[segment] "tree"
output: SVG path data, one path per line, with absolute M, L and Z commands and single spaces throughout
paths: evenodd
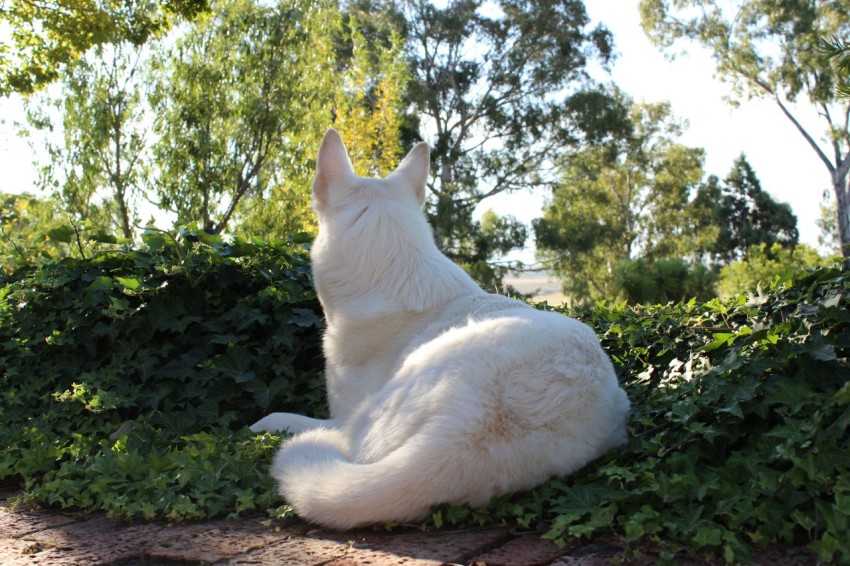
M 665 304 L 671 302 L 687 301 L 693 298 L 703 301 L 715 297 L 714 287 L 716 280 L 716 273 L 708 267 L 700 263 L 689 263 L 681 258 L 651 260 L 639 259 L 622 261 L 615 267 L 614 278 L 621 295 L 631 304 Z
M 332 37 L 326 39 L 337 44 L 334 55 L 335 67 L 326 90 L 333 94 L 332 104 L 334 109 L 333 122 L 345 141 L 357 175 L 386 175 L 396 167 L 402 154 L 402 139 L 405 122 L 403 108 L 406 102 L 404 98 L 409 84 L 409 71 L 404 52 L 405 42 L 395 22 L 381 21 L 380 12 L 377 17 L 368 12 L 372 5 L 362 6 L 353 3 L 341 17 Z
M 357 169 L 364 174 L 386 173 L 394 166 L 402 150 L 399 140 L 399 115 L 407 70 L 402 54 L 403 40 L 395 33 L 376 41 L 366 37 L 356 14 L 344 20 L 333 1 L 284 0 L 271 7 L 248 0 L 231 0 L 214 3 L 214 16 L 190 30 L 178 40 L 174 49 L 160 54 L 152 100 L 158 116 L 156 125 L 159 205 L 176 213 L 182 222 L 198 222 L 208 231 L 219 232 L 228 229 L 243 235 L 283 238 L 294 232 L 316 230 L 310 207 L 310 188 L 315 150 L 325 129 L 332 123 L 347 137 Z
M 471 229 L 468 236 L 459 240 L 460 248 L 454 252 L 460 256 L 458 264 L 480 284 L 495 292 L 519 295 L 518 291 L 509 286 L 504 286 L 503 280 L 510 267 L 501 259 L 512 250 L 523 246 L 527 238 L 527 227 L 511 215 L 500 216 L 491 209 L 487 209 L 478 220 L 471 221 Z
M 55 195 L 74 220 L 88 220 L 106 232 L 117 230 L 126 238 L 132 238 L 137 218 L 136 204 L 144 186 L 147 127 L 144 118 L 145 114 L 140 91 L 142 50 L 127 42 L 99 46 L 63 73 L 63 92 L 57 97 L 46 96 L 32 99 L 28 102 L 28 120 L 34 129 L 46 132 L 45 141 L 47 160 L 40 170 L 40 187 Z M 56 105 L 61 114 L 61 128 L 49 110 Z
M 109 1 L 81 0 L 45 1 L 12 0 L 0 3 L 0 30 L 7 33 L 0 33 L 0 97 L 13 93 L 30 94 L 58 78 L 64 67 L 74 63 L 91 48 L 107 44 L 128 42 L 135 46 L 143 45 L 151 36 L 159 34 L 169 27 L 176 18 L 190 19 L 207 10 L 209 0 L 167 0 L 163 2 L 141 2 L 137 0 L 113 0 Z
M 847 78 L 823 56 L 818 48 L 823 38 L 850 36 L 850 0 L 749 0 L 731 4 L 714 0 L 642 0 L 640 5 L 643 27 L 653 42 L 667 50 L 681 38 L 696 42 L 712 50 L 718 74 L 732 84 L 735 96 L 763 97 L 774 101 L 783 114 L 804 138 L 829 172 L 836 199 L 840 240 L 845 258 L 850 258 L 850 196 L 848 186 L 850 167 L 850 100 L 841 101 L 835 87 L 846 83 Z M 821 117 L 823 142 L 816 141 L 817 133 L 809 131 L 794 114 L 789 104 L 804 96 Z
M 667 103 L 636 104 L 618 92 L 619 103 L 629 114 L 633 127 L 603 145 L 583 148 L 572 153 L 542 217 L 533 224 L 539 257 L 561 280 L 565 294 L 573 300 L 616 297 L 623 287 L 616 277 L 617 266 L 626 261 L 641 258 L 649 262 L 670 258 L 688 257 L 697 260 L 701 251 L 712 245 L 718 231 L 711 226 L 701 226 L 698 220 L 706 215 L 691 198 L 703 176 L 703 149 L 681 146 L 675 142 L 683 127 L 674 119 Z
M 819 250 L 827 256 L 840 256 L 840 246 L 838 238 L 837 219 L 834 195 L 826 192 L 824 200 L 820 206 L 820 217 L 816 222 L 820 231 L 818 238 Z
M 427 212 L 439 247 L 460 264 L 478 264 L 483 256 L 481 224 L 474 221 L 473 211 L 481 202 L 493 195 L 544 186 L 554 181 L 555 164 L 564 150 L 586 136 L 580 120 L 588 117 L 589 98 L 578 94 L 586 84 L 585 68 L 590 60 L 606 64 L 612 55 L 611 34 L 603 27 L 588 29 L 588 17 L 580 0 L 551 0 L 513 1 L 451 0 L 442 8 L 424 0 L 414 1 L 391 3 L 403 16 L 411 69 L 410 99 L 413 111 L 420 117 L 419 134 L 432 146 L 432 176 L 429 184 L 430 196 Z M 505 219 L 503 227 L 519 237 L 515 223 Z M 519 238 L 504 239 L 520 245 Z
M 402 153 L 403 110 L 408 71 L 403 51 L 404 41 L 393 26 L 363 9 L 349 5 L 344 13 L 329 9 L 323 13 L 320 26 L 313 29 L 314 83 L 310 87 L 313 113 L 301 117 L 301 146 L 304 150 L 297 159 L 285 159 L 279 168 L 278 180 L 268 191 L 249 195 L 237 218 L 236 233 L 247 235 L 261 234 L 281 238 L 298 231 L 315 232 L 316 226 L 310 203 L 310 185 L 314 170 L 312 166 L 316 149 L 327 126 L 332 124 L 346 140 L 354 169 L 361 175 L 384 175 L 395 167 Z
M 151 101 L 157 120 L 154 127 L 157 137 L 154 149 L 156 164 L 158 206 L 176 213 L 179 222 L 197 222 L 207 231 L 220 232 L 228 228 L 242 199 L 256 197 L 267 200 L 274 189 L 300 193 L 309 161 L 305 153 L 314 151 L 314 140 L 318 138 L 322 111 L 317 106 L 317 75 L 327 71 L 328 50 L 315 39 L 331 5 L 303 0 L 283 1 L 269 7 L 247 0 L 224 0 L 214 3 L 212 16 L 188 30 L 171 48 L 157 54 Z M 299 186 L 290 189 L 292 177 L 283 178 L 283 163 L 289 162 Z M 303 223 L 295 213 L 286 231 L 296 231 Z M 302 213 L 306 205 L 302 202 L 295 212 Z
M 62 135 L 61 142 L 47 143 L 48 159 L 42 170 L 41 183 L 58 195 L 75 222 L 85 220 L 97 230 L 110 233 L 115 226 L 129 240 L 139 219 L 136 210 L 143 199 L 153 200 L 160 209 L 176 213 L 179 223 L 196 224 L 212 233 L 229 229 L 242 235 L 282 239 L 295 232 L 315 229 L 309 203 L 314 153 L 323 132 L 334 120 L 358 149 L 354 156 L 363 173 L 386 172 L 400 155 L 399 122 L 406 71 L 401 38 L 391 33 L 381 45 L 366 40 L 355 18 L 344 23 L 335 3 L 286 0 L 273 7 L 248 0 L 216 2 L 213 16 L 183 27 L 169 41 L 153 44 L 153 57 L 144 58 L 130 43 L 100 46 L 63 74 L 65 81 L 62 97 L 38 96 L 31 101 L 31 126 Z M 62 128 L 50 108 L 55 104 L 60 108 Z
M 797 219 L 788 204 L 775 202 L 768 193 L 762 190 L 760 181 L 743 154 L 734 163 L 732 169 L 726 179 L 721 193 L 715 201 L 715 221 L 721 230 L 711 252 L 722 264 L 742 258 L 751 247 L 764 243 L 769 251 L 775 242 L 786 248 L 792 248 L 797 245 L 799 234 L 797 228 Z
M 63 255 L 64 251 L 60 244 L 50 240 L 46 234 L 49 227 L 57 221 L 57 212 L 52 203 L 34 197 L 28 194 L 10 194 L 0 193 L 0 274 L 13 271 L 24 265 L 34 263 L 43 257 L 54 257 Z
M 806 268 L 812 268 L 828 263 L 813 249 L 803 244 L 799 244 L 792 248 L 784 247 L 778 242 L 769 246 L 764 243 L 755 245 L 748 249 L 745 258 L 731 263 L 721 268 L 717 286 L 718 293 L 723 299 L 739 293 L 755 291 L 759 285 L 765 286 L 778 278 L 791 277 Z

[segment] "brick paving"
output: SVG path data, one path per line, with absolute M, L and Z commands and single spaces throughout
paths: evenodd
M 580 546 L 559 547 L 533 533 L 524 533 L 506 528 L 483 528 L 450 531 L 409 529 L 337 532 L 321 529 L 297 520 L 268 523 L 263 516 L 175 525 L 154 522 L 130 523 L 109 519 L 104 514 L 61 511 L 53 509 L 13 510 L 9 501 L 17 491 L 0 487 L 0 562 L 3 566 L 44 565 L 70 565 L 165 566 L 202 564 L 241 565 L 380 566 L 384 565 L 435 566 L 456 564 L 478 566 L 596 566 L 624 563 L 625 557 L 615 540 L 602 540 Z M 786 566 L 816 564 L 814 557 L 804 549 L 786 548 L 763 553 L 754 563 Z M 632 564 L 653 564 L 658 558 L 649 548 L 644 558 Z M 688 561 L 680 564 L 707 564 Z

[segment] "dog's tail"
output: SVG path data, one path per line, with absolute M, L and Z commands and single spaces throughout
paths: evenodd
M 478 466 L 447 461 L 453 451 L 436 450 L 425 438 L 410 437 L 403 445 L 377 461 L 369 463 L 356 463 L 349 459 L 345 442 L 339 430 L 320 428 L 297 435 L 278 452 L 271 472 L 279 483 L 280 493 L 299 515 L 308 520 L 331 528 L 346 529 L 373 523 L 388 522 L 401 523 L 423 519 L 435 503 L 461 503 L 468 495 L 468 483 Z

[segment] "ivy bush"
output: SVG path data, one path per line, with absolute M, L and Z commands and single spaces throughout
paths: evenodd
M 228 241 L 196 231 L 185 231 L 180 244 L 161 232 L 147 232 L 143 250 L 102 253 L 19 270 L 0 281 L 0 474 L 24 482 L 24 500 L 106 511 L 117 517 L 178 520 L 263 511 L 278 517 L 292 512 L 277 496 L 267 468 L 280 436 L 252 434 L 244 427 L 272 409 L 324 415 L 319 337 L 322 321 L 310 280 L 304 244 Z M 602 303 L 566 313 L 593 325 L 613 359 L 633 403 L 630 443 L 566 479 L 554 479 L 532 491 L 496 499 L 483 509 L 439 506 L 430 520 L 435 526 L 498 523 L 545 529 L 545 536 L 558 541 L 614 533 L 627 543 L 649 541 L 661 544 L 668 556 L 706 554 L 728 562 L 745 562 L 755 547 L 779 542 L 810 546 L 824 562 L 850 562 L 850 314 L 847 307 L 850 283 L 845 269 L 822 268 L 776 284 L 758 295 L 663 306 L 635 306 Z
M 244 428 L 271 409 L 320 414 L 324 404 L 319 331 L 322 324 L 320 308 L 311 284 L 307 252 L 302 240 L 271 244 L 224 239 L 184 228 L 179 241 L 163 231 L 146 231 L 142 250 L 93 253 L 87 258 L 68 258 L 18 270 L 0 280 L 0 478 L 22 478 L 28 499 L 66 506 L 104 509 L 120 517 L 189 519 L 268 508 L 275 503 L 273 484 L 263 465 L 280 439 L 270 436 L 254 437 Z

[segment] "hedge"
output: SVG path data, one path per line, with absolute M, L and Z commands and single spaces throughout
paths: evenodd
M 278 518 L 292 512 L 279 498 L 266 468 L 281 437 L 251 434 L 245 427 L 272 409 L 324 416 L 320 345 L 321 313 L 310 279 L 306 237 L 273 243 L 225 239 L 186 229 L 179 241 L 159 231 L 146 232 L 142 249 L 105 251 L 24 268 L 0 278 L 0 475 L 24 484 L 22 501 L 104 511 L 121 518 L 184 520 L 262 511 Z M 554 479 L 534 490 L 496 499 L 483 509 L 437 506 L 430 521 L 434 526 L 502 523 L 535 529 L 544 524 L 544 536 L 559 541 L 613 533 L 627 544 L 650 541 L 662 545 L 666 556 L 711 556 L 730 562 L 746 561 L 759 546 L 780 543 L 810 546 L 825 561 L 850 562 L 850 374 L 847 357 L 850 350 L 850 280 L 845 269 L 836 267 L 804 273 L 791 281 L 778 281 L 764 292 L 729 300 L 631 307 L 608 303 L 562 312 L 582 319 L 597 330 L 633 403 L 630 443 L 571 477 Z

